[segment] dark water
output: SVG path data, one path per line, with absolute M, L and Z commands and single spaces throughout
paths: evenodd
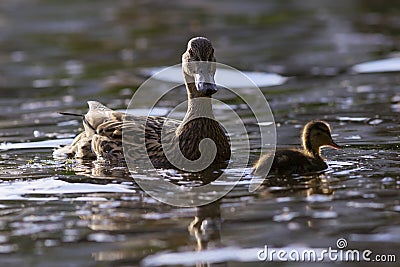
M 400 121 L 400 65 L 391 72 L 356 73 L 352 66 L 358 63 L 393 57 L 400 51 L 400 5 L 394 1 L 176 1 L 91 1 L 20 0 L 0 2 L 0 263 L 5 266 L 197 266 L 233 266 L 266 265 L 257 261 L 257 252 L 264 247 L 286 248 L 290 247 L 337 248 L 336 241 L 340 238 L 347 239 L 348 249 L 371 250 L 374 254 L 395 255 L 399 261 L 400 235 L 399 169 Z M 141 190 L 123 168 L 52 158 L 53 147 L 75 136 L 81 126 L 78 120 L 58 115 L 59 111 L 86 112 L 86 100 L 98 100 L 112 108 L 125 109 L 134 91 L 143 81 L 139 68 L 178 64 L 188 38 L 200 35 L 206 35 L 214 44 L 218 61 L 242 70 L 274 72 L 290 77 L 284 85 L 262 88 L 274 114 L 277 125 L 278 146 L 298 145 L 300 128 L 310 119 L 324 119 L 331 124 L 335 140 L 344 146 L 343 150 L 323 150 L 331 169 L 319 177 L 298 177 L 287 180 L 277 178 L 268 180 L 263 187 L 253 193 L 247 192 L 248 183 L 238 184 L 228 196 L 207 208 L 178 208 L 159 203 Z M 182 94 L 162 103 L 167 110 L 175 106 Z M 259 148 L 255 142 L 252 159 L 256 158 Z M 258 139 L 257 133 L 249 133 L 252 141 Z M 226 97 L 234 107 L 238 100 Z M 291 264 L 301 266 L 309 263 L 296 262 Z M 252 118 L 244 111 L 243 119 Z M 394 262 L 381 265 L 395 266 Z M 283 266 L 290 263 L 274 263 Z

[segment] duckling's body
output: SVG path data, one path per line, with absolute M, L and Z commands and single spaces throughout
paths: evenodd
M 210 62 L 209 64 L 215 63 L 214 51 L 210 41 L 202 36 L 189 40 L 187 51 L 182 56 L 182 65 L 188 97 L 188 110 L 183 122 L 156 116 L 136 116 L 114 111 L 95 101 L 89 101 L 89 112 L 83 116 L 85 131 L 75 138 L 72 145 L 61 148 L 56 154 L 63 153 L 80 158 L 91 158 L 104 159 L 112 161 L 120 161 L 125 160 L 124 153 L 133 159 L 139 159 L 144 156 L 136 153 L 142 149 L 136 147 L 145 145 L 148 156 L 155 167 L 172 167 L 164 152 L 162 144 L 172 144 L 172 148 L 179 148 L 185 158 L 192 161 L 200 158 L 199 142 L 206 138 L 213 140 L 216 146 L 216 153 L 213 163 L 220 163 L 226 161 L 230 158 L 230 147 L 228 138 L 220 125 L 214 118 L 212 110 L 211 97 L 217 90 L 214 80 L 215 65 L 202 69 L 202 65 L 194 65 L 196 61 Z M 179 156 L 174 154 L 171 161 L 175 163 L 180 160 Z M 124 146 L 122 142 L 122 129 L 126 135 L 132 138 L 124 138 Z M 128 151 L 123 151 L 123 147 L 130 147 Z M 144 130 L 144 140 L 138 140 L 143 134 Z M 163 140 L 161 143 L 161 135 Z
M 254 165 L 254 175 L 262 175 L 267 173 L 266 168 L 269 166 L 268 161 L 272 160 L 272 164 L 269 173 L 274 174 L 282 175 L 299 174 L 303 174 L 323 171 L 328 168 L 328 166 L 320 154 L 320 147 L 329 146 L 337 149 L 342 148 L 332 140 L 330 127 L 326 122 L 320 121 L 312 121 L 307 123 L 303 130 L 302 137 L 302 142 L 303 150 L 297 149 L 287 149 L 277 150 L 273 158 L 272 155 L 266 155 L 260 158 L 260 160 Z

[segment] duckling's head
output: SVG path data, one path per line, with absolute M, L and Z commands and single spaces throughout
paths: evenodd
M 210 41 L 204 37 L 196 37 L 189 40 L 187 49 L 182 56 L 182 67 L 184 74 L 186 83 L 188 84 L 188 93 L 190 98 L 201 97 L 208 97 L 217 92 L 217 87 L 215 83 L 214 77 L 216 69 L 214 50 Z
M 319 156 L 320 152 L 320 148 L 324 146 L 329 146 L 336 149 L 340 149 L 341 147 L 333 141 L 331 134 L 331 130 L 329 124 L 323 121 L 312 121 L 307 123 L 303 130 L 302 139 L 303 146 L 306 151 L 307 152 L 315 156 Z

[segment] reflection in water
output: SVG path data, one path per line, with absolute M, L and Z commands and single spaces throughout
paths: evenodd
M 220 200 L 207 205 L 201 206 L 196 208 L 196 215 L 194 219 L 190 224 L 188 228 L 189 232 L 195 239 L 197 244 L 196 251 L 201 251 L 221 247 L 221 238 L 220 234 L 221 228 L 221 221 Z M 212 266 L 227 266 L 227 263 L 219 264 L 211 264 L 206 262 L 195 263 L 199 267 Z
M 76 173 L 74 174 L 87 176 L 88 178 L 92 178 L 105 179 L 105 181 L 109 180 L 126 181 L 132 181 L 129 171 L 125 164 L 117 165 L 119 164 L 109 164 L 109 162 L 98 160 L 94 161 L 90 160 L 84 160 L 76 159 L 78 160 L 73 160 L 66 166 L 67 171 L 70 170 Z
M 115 164 L 111 164 L 107 161 L 97 160 L 93 161 L 89 160 L 74 159 L 73 161 L 68 160 L 65 166 L 65 172 L 74 173 L 77 175 L 83 175 L 91 178 L 104 179 L 104 181 L 114 180 L 115 181 L 131 181 L 137 176 L 149 175 L 150 171 L 140 168 L 140 162 L 138 162 L 136 169 L 129 170 L 123 162 L 121 165 Z M 191 173 L 175 169 L 156 169 L 156 173 L 165 180 L 174 184 L 183 186 L 192 187 L 201 186 L 214 181 L 219 178 L 224 171 L 224 167 L 226 167 L 226 163 L 214 164 L 202 171 Z
M 333 189 L 327 176 L 323 174 L 318 175 L 308 176 L 270 176 L 265 180 L 264 184 L 264 190 L 266 190 L 270 193 L 278 195 L 288 194 L 288 193 L 292 196 L 303 196 L 305 197 L 317 194 L 325 195 L 329 195 L 333 194 Z
M 218 247 L 220 239 L 221 218 L 220 205 L 220 200 L 207 205 L 201 206 L 196 208 L 196 215 L 194 219 L 190 224 L 188 228 L 191 235 L 195 237 L 197 244 L 196 250 L 199 251 L 207 249 L 210 247 Z M 211 240 L 214 244 L 209 244 Z

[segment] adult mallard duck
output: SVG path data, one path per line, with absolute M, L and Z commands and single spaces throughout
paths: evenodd
M 59 149 L 55 154 L 64 154 L 81 158 L 95 158 L 116 161 L 124 160 L 122 140 L 122 129 L 132 136 L 138 136 L 145 131 L 144 140 L 129 139 L 129 151 L 125 151 L 125 155 L 130 155 L 134 159 L 138 157 L 135 153 L 135 146 L 145 145 L 148 156 L 155 167 L 172 167 L 164 152 L 161 140 L 161 133 L 166 134 L 163 138 L 174 148 L 178 147 L 185 158 L 190 161 L 194 161 L 200 158 L 201 154 L 199 147 L 201 141 L 208 138 L 215 142 L 216 152 L 213 163 L 222 163 L 230 159 L 230 146 L 228 138 L 221 126 L 214 118 L 212 108 L 212 95 L 218 91 L 214 79 L 216 69 L 214 51 L 212 44 L 207 38 L 197 37 L 189 40 L 186 51 L 182 56 L 182 66 L 188 98 L 188 109 L 183 122 L 156 116 L 136 116 L 114 111 L 95 101 L 88 101 L 89 112 L 82 116 L 85 130 L 76 137 L 71 145 Z M 173 162 L 180 161 L 179 157 L 172 155 Z
M 295 149 L 289 149 L 277 150 L 273 159 L 270 171 L 271 174 L 287 175 L 290 174 L 302 174 L 318 172 L 322 171 L 328 168 L 328 166 L 320 154 L 320 147 L 328 146 L 339 150 L 341 147 L 333 141 L 329 124 L 323 121 L 314 120 L 307 123 L 302 132 L 302 142 L 303 150 Z M 271 155 L 266 154 L 254 165 L 254 175 L 266 174 L 267 161 L 271 159 Z

